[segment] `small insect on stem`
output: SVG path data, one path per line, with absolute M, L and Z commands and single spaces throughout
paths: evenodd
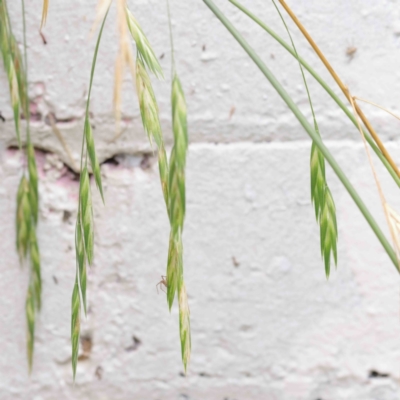
M 354 56 L 357 51 L 357 48 L 353 46 L 351 46 L 347 48 L 346 53 L 347 56 L 350 60 L 353 59 Z
M 167 286 L 167 282 L 166 278 L 168 278 L 165 276 L 161 276 L 161 278 L 160 282 L 158 282 L 156 286 L 157 292 L 158 293 L 159 293 L 158 289 L 160 288 L 160 290 L 166 293 L 167 292 L 163 289 L 165 288 L 166 290 Z

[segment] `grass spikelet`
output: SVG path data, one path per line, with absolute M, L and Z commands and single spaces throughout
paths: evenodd
M 78 215 L 76 227 L 75 237 L 76 259 L 78 269 L 79 273 L 79 284 L 82 297 L 83 307 L 86 316 L 86 296 L 87 276 L 86 263 L 85 250 L 83 238 L 82 233 L 82 228 L 80 215 Z
M 171 310 L 177 290 L 181 272 L 182 270 L 182 242 L 180 239 L 179 234 L 175 235 L 171 232 L 170 236 L 168 257 L 167 270 L 167 298 L 169 309 Z
M 29 372 L 31 372 L 32 368 L 33 361 L 34 345 L 35 323 L 35 299 L 34 288 L 30 283 L 28 289 L 25 307 L 27 324 L 27 353 Z
M 23 111 L 25 118 L 29 114 L 29 110 L 27 108 L 29 104 L 27 90 L 27 85 L 25 81 L 25 71 L 23 67 L 22 56 L 17 42 L 13 34 L 10 34 L 10 53 L 13 60 L 14 68 L 16 74 L 18 85 L 18 90 L 20 105 Z
M 13 111 L 14 120 L 17 138 L 19 147 L 21 145 L 20 132 L 20 103 L 19 96 L 18 81 L 13 61 L 11 57 L 8 57 L 8 63 L 7 74 L 9 82 L 11 100 L 11 104 Z
M 175 148 L 177 149 L 177 160 L 180 166 L 184 168 L 186 161 L 186 153 L 188 145 L 187 120 L 187 109 L 185 97 L 183 91 L 179 77 L 175 74 L 173 79 L 172 86 L 172 94 L 171 98 L 172 110 L 172 118 Z
M 191 341 L 190 318 L 190 312 L 188 304 L 186 289 L 185 284 L 182 277 L 181 277 L 178 296 L 179 302 L 179 321 L 180 329 L 181 351 L 182 359 L 184 367 L 186 373 L 188 364 L 190 359 L 191 349 Z
M 88 153 L 91 163 L 92 169 L 97 187 L 101 195 L 104 204 L 104 199 L 101 176 L 100 167 L 96 154 L 95 146 L 92 129 L 88 116 L 87 116 L 85 120 L 84 134 L 86 139 L 86 144 Z
M 49 4 L 49 0 L 43 0 L 42 17 L 40 29 L 44 28 L 43 27 L 46 23 L 48 11 Z
M 21 179 L 17 194 L 17 202 L 16 225 L 17 236 L 16 241 L 16 245 L 20 260 L 21 264 L 26 257 L 28 249 L 31 226 L 31 210 L 29 198 L 29 184 L 24 175 Z
M 311 175 L 311 198 L 314 205 L 316 218 L 319 222 L 321 213 L 324 203 L 324 199 L 326 183 L 325 174 L 325 166 L 324 157 L 318 149 L 314 142 L 311 149 L 310 163 Z
M 79 346 L 80 328 L 80 299 L 79 292 L 78 277 L 76 277 L 73 291 L 72 296 L 71 319 L 71 332 L 72 354 L 72 362 L 73 378 L 75 381 L 77 363 L 78 359 Z
M 163 143 L 162 145 L 158 150 L 158 162 L 160 177 L 161 184 L 164 198 L 166 205 L 168 205 L 169 193 L 168 195 L 169 175 L 169 169 L 166 151 Z
M 148 40 L 138 22 L 128 8 L 126 8 L 126 12 L 127 24 L 133 38 L 136 44 L 138 52 L 144 63 L 150 71 L 154 73 L 158 78 L 163 78 L 163 74 L 162 69 L 154 52 Z
M 13 113 L 18 145 L 21 146 L 20 135 L 20 104 L 18 78 L 15 67 L 12 48 L 12 44 L 15 40 L 12 34 L 6 4 L 4 0 L 0 0 L 0 48 L 2 55 L 4 65 L 7 75 L 9 86 L 11 102 Z
M 330 272 L 330 266 L 331 254 L 333 255 L 336 266 L 337 264 L 337 242 L 338 234 L 336 218 L 336 213 L 335 206 L 329 189 L 326 185 L 325 189 L 324 200 L 323 205 L 321 210 L 320 221 L 321 230 L 320 228 L 321 253 L 324 259 L 325 271 L 328 279 Z
M 41 306 L 41 299 L 42 287 L 41 270 L 40 255 L 38 246 L 37 242 L 36 233 L 35 229 L 31 229 L 30 242 L 30 255 L 32 271 L 32 282 L 36 309 L 40 312 Z
M 38 175 L 36 163 L 35 154 L 34 148 L 31 142 L 30 142 L 27 147 L 28 168 L 29 176 L 29 196 L 31 211 L 32 218 L 35 225 L 37 224 L 38 218 L 38 205 L 39 201 L 38 196 Z
M 170 200 L 169 209 L 173 232 L 182 231 L 185 214 L 186 205 L 185 192 L 185 174 L 186 156 L 188 144 L 187 123 L 187 109 L 184 94 L 179 79 L 175 73 L 172 84 L 172 93 L 171 97 L 172 109 L 172 123 L 174 138 L 174 146 L 171 153 L 169 180 L 169 196 Z
M 89 265 L 91 265 L 93 260 L 93 246 L 94 240 L 93 219 L 92 206 L 89 175 L 87 168 L 85 166 L 81 174 L 80 187 L 80 213 L 81 221 L 83 232 L 83 238 L 85 249 L 86 256 L 88 261 Z
M 158 113 L 158 107 L 154 92 L 151 83 L 150 78 L 141 59 L 137 57 L 136 66 L 136 86 L 139 102 L 142 121 L 145 130 L 149 138 L 150 142 L 155 141 L 159 148 L 162 144 L 162 136 Z
M 171 152 L 169 176 L 169 186 L 168 190 L 169 196 L 169 212 L 172 230 L 174 235 L 183 230 L 183 226 L 185 214 L 185 206 L 186 202 L 185 195 L 185 181 L 184 170 L 179 167 L 177 151 L 175 145 Z
M 143 126 L 151 144 L 155 142 L 158 149 L 158 162 L 162 189 L 165 202 L 168 209 L 169 195 L 169 170 L 167 157 L 165 149 L 159 117 L 159 112 L 156 99 L 149 75 L 148 74 L 142 60 L 138 56 L 136 63 L 136 87 Z

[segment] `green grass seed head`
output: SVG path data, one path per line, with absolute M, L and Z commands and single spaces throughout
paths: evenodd
M 311 180 L 311 198 L 314 205 L 316 218 L 318 222 L 319 221 L 324 202 L 325 188 L 326 184 L 325 173 L 325 161 L 323 156 L 314 142 L 312 145 L 310 160 Z
M 163 194 L 165 202 L 168 206 L 169 196 L 168 190 L 169 180 L 169 167 L 165 147 L 163 146 L 158 149 L 158 161 L 160 177 Z
M 326 187 L 325 195 L 324 197 L 325 199 L 321 213 L 320 222 L 320 230 L 321 252 L 322 256 L 324 260 L 326 276 L 329 277 L 330 269 L 331 256 L 332 254 L 336 265 L 337 265 L 337 246 L 338 234 L 336 218 L 336 212 L 334 202 L 332 196 L 328 187 Z
M 31 217 L 31 210 L 29 198 L 29 184 L 24 175 L 21 179 L 17 194 L 17 202 L 16 225 L 16 230 L 17 236 L 16 241 L 16 245 L 21 262 L 26 258 L 29 244 L 31 225 L 32 218 Z
M 126 8 L 126 14 L 128 27 L 134 40 L 136 44 L 137 50 L 148 69 L 152 72 L 159 78 L 163 78 L 163 73 L 162 69 L 154 52 L 148 40 L 138 22 L 128 8 Z
M 187 371 L 187 367 L 190 360 L 191 350 L 191 341 L 190 318 L 190 313 L 185 285 L 184 280 L 183 282 L 183 275 L 180 279 L 178 296 L 179 302 L 179 322 L 180 330 L 181 350 L 181 354 L 185 372 Z
M 91 163 L 92 169 L 97 187 L 101 195 L 103 202 L 104 202 L 103 190 L 102 185 L 100 166 L 96 155 L 95 146 L 92 128 L 88 117 L 86 117 L 85 122 L 84 134 L 85 134 L 87 149 L 88 153 Z
M 78 280 L 78 275 L 75 280 L 74 289 L 73 288 L 71 307 L 71 331 L 72 353 L 72 359 L 73 379 L 75 379 L 79 348 L 80 326 L 80 300 Z
M 177 157 L 177 161 L 182 168 L 185 166 L 186 160 L 186 155 L 188 144 L 187 114 L 187 109 L 186 102 L 183 90 L 179 78 L 175 73 L 172 84 L 171 104 L 172 102 L 172 119 L 174 139 L 174 145 L 176 149 Z
M 93 218 L 92 205 L 89 176 L 88 172 L 87 167 L 84 167 L 81 174 L 80 193 L 80 212 L 81 222 L 83 230 L 83 238 L 85 246 L 85 251 L 88 263 L 91 265 L 93 261 L 93 244 L 94 240 Z
M 13 62 L 11 55 L 8 59 L 8 68 L 7 72 L 9 83 L 11 100 L 11 104 L 13 111 L 15 126 L 18 144 L 21 147 L 20 132 L 20 101 L 19 96 L 18 81 Z
M 86 284 L 87 280 L 86 263 L 85 249 L 82 231 L 82 228 L 80 215 L 78 215 L 76 226 L 75 239 L 76 261 L 79 272 L 79 281 L 81 292 L 84 311 L 86 316 Z
M 31 209 L 32 218 L 34 223 L 37 224 L 38 218 L 38 206 L 39 202 L 38 195 L 38 175 L 35 157 L 35 152 L 32 143 L 29 143 L 27 147 L 28 162 L 29 180 L 29 198 Z
M 35 300 L 34 289 L 31 283 L 28 288 L 28 289 L 25 307 L 27 324 L 27 356 L 28 360 L 29 372 L 31 372 L 32 368 L 33 361 L 34 345 L 35 323 Z
M 32 273 L 33 289 L 36 309 L 40 312 L 41 306 L 42 281 L 41 274 L 41 268 L 40 255 L 37 241 L 36 232 L 35 228 L 32 227 L 30 237 L 30 257 L 31 261 Z
M 167 297 L 169 309 L 172 307 L 177 290 L 178 282 L 180 275 L 182 259 L 182 244 L 179 236 L 174 236 L 171 231 L 170 237 L 168 257 L 167 270 Z
M 149 138 L 150 142 L 155 141 L 157 147 L 161 147 L 163 143 L 161 127 L 159 122 L 158 107 L 154 92 L 151 83 L 150 78 L 145 68 L 141 59 L 137 57 L 136 66 L 136 86 L 142 121 L 145 130 Z

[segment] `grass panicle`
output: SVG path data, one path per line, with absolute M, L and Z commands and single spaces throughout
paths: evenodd
M 179 309 L 179 319 L 181 350 L 182 361 L 186 372 L 190 358 L 191 348 L 190 315 L 186 289 L 184 280 L 183 261 L 183 243 L 182 239 L 186 209 L 186 197 L 185 172 L 188 143 L 187 108 L 185 97 L 180 80 L 176 72 L 172 27 L 169 1 L 167 0 L 167 8 L 171 48 L 172 71 L 171 98 L 172 124 L 174 143 L 171 153 L 169 166 L 168 211 L 171 226 L 170 243 L 170 249 L 168 258 L 167 273 L 167 297 L 170 310 L 177 290 Z
M 128 8 L 126 8 L 126 15 L 128 27 L 131 34 L 136 44 L 137 50 L 141 57 L 148 70 L 155 74 L 159 78 L 163 78 L 163 73 L 162 69 L 154 52 L 148 40 L 138 22 Z
M 76 278 L 72 295 L 71 314 L 71 331 L 72 353 L 72 361 L 73 379 L 75 380 L 79 349 L 80 327 L 80 296 L 79 292 L 78 275 Z
M 108 7 L 104 15 L 102 24 L 98 35 L 92 62 L 90 75 L 88 95 L 86 103 L 86 110 L 82 140 L 81 163 L 80 171 L 81 170 L 79 190 L 78 208 L 75 233 L 76 269 L 75 283 L 72 295 L 71 320 L 72 365 L 73 375 L 73 379 L 75 380 L 78 359 L 80 328 L 80 317 L 81 299 L 85 315 L 87 311 L 87 265 L 92 265 L 94 257 L 94 229 L 93 206 L 91 196 L 91 190 L 87 160 L 90 159 L 95 181 L 104 203 L 100 166 L 96 155 L 94 139 L 89 117 L 89 110 L 92 86 L 99 47 L 106 19 L 107 19 L 109 8 L 109 2 Z
M 41 268 L 39 248 L 36 235 L 36 227 L 38 220 L 39 201 L 38 190 L 38 176 L 34 151 L 30 135 L 30 120 L 28 90 L 25 7 L 24 0 L 22 2 L 23 37 L 24 49 L 24 60 L 16 39 L 12 32 L 6 1 L 0 0 L 0 50 L 8 80 L 17 140 L 21 153 L 23 153 L 20 127 L 21 109 L 26 120 L 26 163 L 24 159 L 21 166 L 22 174 L 17 193 L 16 228 L 16 246 L 21 264 L 28 259 L 30 260 L 29 281 L 26 303 L 26 314 L 28 327 L 27 332 L 28 363 L 30 372 L 33 360 L 35 313 L 41 309 L 41 295 L 42 289 Z
M 183 267 L 183 244 L 182 239 L 186 209 L 186 199 L 185 172 L 188 143 L 187 114 L 187 108 L 184 93 L 179 78 L 174 71 L 172 83 L 171 95 L 172 115 L 172 124 L 174 139 L 174 145 L 171 153 L 169 175 L 169 212 L 171 228 L 171 236 L 173 239 L 173 248 L 175 252 L 172 257 L 168 257 L 167 276 L 167 282 L 175 282 L 171 292 L 167 289 L 169 307 L 171 308 L 174 297 L 175 285 L 178 292 L 180 335 L 182 359 L 186 372 L 190 358 L 191 346 L 190 319 L 190 315 L 184 278 Z
M 188 145 L 187 126 L 187 112 L 185 99 L 180 81 L 176 73 L 173 74 L 171 95 L 174 144 L 171 154 L 169 164 L 168 162 L 160 123 L 158 106 L 148 71 L 152 72 L 158 77 L 163 77 L 162 70 L 151 46 L 138 23 L 130 11 L 126 9 L 128 26 L 136 45 L 137 52 L 136 67 L 136 88 L 143 126 L 151 144 L 155 142 L 157 148 L 160 179 L 171 227 L 167 266 L 167 301 L 170 310 L 172 306 L 177 293 L 178 295 L 180 314 L 180 331 L 183 363 L 186 370 L 190 355 L 191 342 L 190 337 L 190 322 L 186 291 L 183 278 L 183 249 L 182 236 L 186 204 L 185 177 L 186 154 Z

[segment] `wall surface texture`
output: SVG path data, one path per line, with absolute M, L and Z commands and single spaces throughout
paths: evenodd
M 339 235 L 337 268 L 326 281 L 319 248 L 319 233 L 310 199 L 309 158 L 311 142 L 303 129 L 252 62 L 201 0 L 184 1 L 170 0 L 178 70 L 188 102 L 190 143 L 187 170 L 187 209 L 184 239 L 184 263 L 192 322 L 192 357 L 186 378 L 180 360 L 177 308 L 169 314 L 164 293 L 157 294 L 156 285 L 166 268 L 169 229 L 159 181 L 157 163 L 143 131 L 134 85 L 128 73 L 124 79 L 122 134 L 117 138 L 112 104 L 115 55 L 118 48 L 115 7 L 111 9 L 100 48 L 90 108 L 105 190 L 105 207 L 94 193 L 95 233 L 95 261 L 88 277 L 88 314 L 82 325 L 82 354 L 74 386 L 70 363 L 70 303 L 75 271 L 74 232 L 79 184 L 74 170 L 79 158 L 89 74 L 95 39 L 90 32 L 95 16 L 96 0 L 50 0 L 48 22 L 43 31 L 47 45 L 39 34 L 42 0 L 25 0 L 27 8 L 29 75 L 33 135 L 40 177 L 40 218 L 38 231 L 43 273 L 43 308 L 37 323 L 33 374 L 28 376 L 25 347 L 25 298 L 28 268 L 20 268 L 15 249 L 15 200 L 22 162 L 16 144 L 5 71 L 0 69 L 0 111 L 6 122 L 0 122 L 0 294 L 0 400 L 397 400 L 400 396 L 400 370 L 399 277 L 390 260 L 338 179 L 327 166 L 328 178 L 337 209 Z M 297 0 L 288 0 L 353 93 L 400 113 L 400 0 Z M 376 188 L 359 133 L 328 95 L 309 77 L 309 84 L 322 137 L 384 229 L 388 233 Z M 227 1 L 216 1 L 263 58 L 309 119 L 311 114 L 298 66 L 293 58 Z M 166 81 L 154 82 L 166 144 L 171 147 L 170 88 L 170 51 L 166 3 L 158 0 L 127 1 L 146 32 L 165 71 Z M 381 110 L 365 104 L 364 109 L 400 166 L 399 122 Z M 287 35 L 271 1 L 243 0 L 245 4 L 286 39 Z M 289 20 L 299 53 L 339 92 L 323 67 Z M 386 171 L 375 162 L 389 203 L 400 212 L 399 191 Z M 8 1 L 16 37 L 22 38 L 20 2 Z M 70 158 L 54 133 L 49 120 L 53 118 L 72 154 Z M 352 56 L 346 54 L 351 47 L 358 49 Z

